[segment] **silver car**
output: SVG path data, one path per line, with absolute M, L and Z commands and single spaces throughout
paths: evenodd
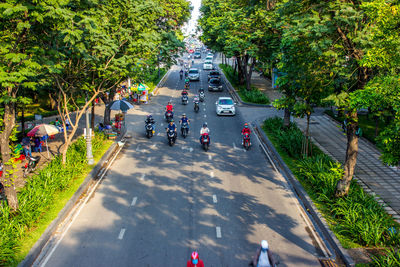
M 200 73 L 198 69 L 196 68 L 191 68 L 190 70 L 189 68 L 188 76 L 189 80 L 195 81 L 193 80 L 195 80 L 199 81 L 200 79 Z
M 230 115 L 234 116 L 235 114 L 235 104 L 231 97 L 219 97 L 217 102 L 216 103 L 216 111 L 217 115 Z

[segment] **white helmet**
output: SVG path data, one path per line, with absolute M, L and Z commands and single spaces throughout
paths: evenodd
M 262 250 L 263 249 L 265 250 L 269 248 L 269 245 L 267 241 L 266 240 L 262 240 L 261 243 Z

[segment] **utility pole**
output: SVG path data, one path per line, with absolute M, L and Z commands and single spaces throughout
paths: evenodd
M 87 161 L 89 165 L 93 165 L 94 163 L 94 161 L 92 151 L 91 130 L 90 132 L 89 115 L 88 109 L 87 107 L 85 112 L 86 118 L 86 138 L 87 156 Z M 87 104 L 88 101 L 88 95 L 86 91 L 86 95 L 85 100 Z

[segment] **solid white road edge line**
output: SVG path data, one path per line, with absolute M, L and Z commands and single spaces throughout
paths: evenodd
M 135 206 L 135 205 L 137 201 L 137 197 L 134 197 L 131 203 L 131 206 Z
M 222 237 L 221 232 L 221 227 L 217 226 L 216 229 L 216 236 L 217 238 L 221 238 Z
M 100 177 L 100 178 L 94 186 L 91 191 L 86 197 L 85 201 L 82 203 L 77 212 L 71 220 L 68 225 L 64 232 L 62 234 L 60 238 L 47 256 L 45 260 L 41 266 L 44 267 L 61 242 L 72 225 L 82 210 L 83 208 L 91 197 L 95 190 L 103 179 L 104 175 L 111 166 L 117 156 L 124 146 L 123 144 L 114 156 L 107 167 L 103 174 Z
M 121 240 L 123 239 L 124 234 L 126 230 L 125 228 L 122 228 L 119 234 L 118 239 Z

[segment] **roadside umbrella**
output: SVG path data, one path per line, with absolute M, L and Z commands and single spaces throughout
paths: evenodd
M 35 126 L 32 130 L 28 132 L 27 136 L 31 137 L 34 136 L 40 137 L 48 135 L 48 136 L 57 134 L 58 132 L 59 134 L 59 130 L 56 126 L 48 124 L 42 124 Z M 46 145 L 48 157 L 50 157 L 49 152 L 47 141 L 47 137 L 45 140 L 46 141 Z
M 126 111 L 134 107 L 132 105 L 128 102 L 124 100 L 115 100 L 109 104 L 109 108 L 112 110 L 117 110 Z

